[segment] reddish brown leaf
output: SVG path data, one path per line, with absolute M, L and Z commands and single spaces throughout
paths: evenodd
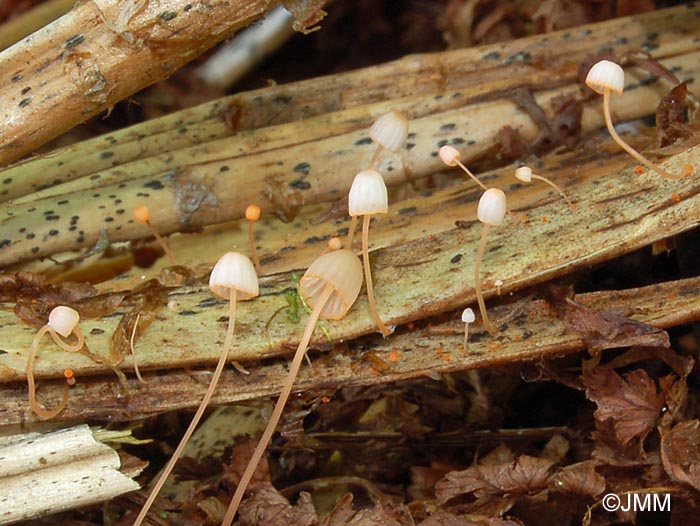
M 551 480 L 551 487 L 554 491 L 572 493 L 589 496 L 595 498 L 599 496 L 605 489 L 606 486 L 604 477 L 595 471 L 596 462 L 591 461 L 586 461 L 567 466 L 561 469 L 554 474 Z
M 297 504 L 293 506 L 268 482 L 257 484 L 251 492 L 250 496 L 241 503 L 239 515 L 239 526 L 311 526 L 319 524 L 318 518 L 310 496 L 307 492 L 301 492 Z
M 352 494 L 348 493 L 343 496 L 336 504 L 333 510 L 322 521 L 321 526 L 401 526 L 405 524 L 412 524 L 411 520 L 405 521 L 411 516 L 402 506 L 395 508 L 390 505 L 377 505 L 372 508 L 353 511 L 352 506 L 353 498 Z
M 548 483 L 551 469 L 555 462 L 551 460 L 522 455 L 514 461 L 486 463 L 477 464 L 465 470 L 448 473 L 436 486 L 436 496 L 439 503 L 444 504 L 454 497 L 465 495 L 471 495 L 476 498 L 475 507 L 482 510 L 485 506 L 491 510 L 494 503 L 501 514 L 512 506 L 515 496 L 522 495 L 532 495 L 546 488 Z
M 700 492 L 700 420 L 690 420 L 678 424 L 669 430 L 661 428 L 661 458 L 664 468 L 673 481 L 688 484 Z
M 683 139 L 687 137 L 691 131 L 688 127 L 684 125 L 685 120 L 687 81 L 677 85 L 666 94 L 660 101 L 656 111 L 656 129 L 658 146 L 663 147 L 672 144 L 679 139 Z
M 596 403 L 598 407 L 594 414 L 597 421 L 602 422 L 612 419 L 615 436 L 623 446 L 634 438 L 639 437 L 642 441 L 653 428 L 665 401 L 665 393 L 657 393 L 656 385 L 644 370 L 639 369 L 625 374 L 623 379 L 614 369 L 604 366 L 599 366 L 588 372 L 584 372 L 582 379 L 588 398 Z
M 484 516 L 474 515 L 458 515 L 443 511 L 438 511 L 417 525 L 420 526 L 521 526 L 521 523 L 517 523 L 510 520 Z

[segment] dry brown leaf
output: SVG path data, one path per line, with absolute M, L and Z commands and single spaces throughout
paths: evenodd
M 252 490 L 249 497 L 242 502 L 239 513 L 239 526 L 311 526 L 319 524 L 319 520 L 310 496 L 307 492 L 301 492 L 297 503 L 293 506 L 268 482 L 257 484 Z
M 656 123 L 657 143 L 659 147 L 664 147 L 674 143 L 678 140 L 687 138 L 692 131 L 685 123 L 687 84 L 687 81 L 677 85 L 666 94 L 660 101 L 656 111 Z
M 564 467 L 557 471 L 553 476 L 551 480 L 551 489 L 555 491 L 579 494 L 596 498 L 604 491 L 606 486 L 604 477 L 595 471 L 596 463 L 593 461 L 584 461 Z
M 510 520 L 491 517 L 472 515 L 458 515 L 445 511 L 439 510 L 423 521 L 417 526 L 521 526 L 521 523 L 517 523 Z
M 613 423 L 614 434 L 621 444 L 625 445 L 636 436 L 643 440 L 653 428 L 665 403 L 665 392 L 657 392 L 656 384 L 645 371 L 640 369 L 625 373 L 624 378 L 619 375 L 614 369 L 606 366 L 598 366 L 589 371 L 584 371 L 582 378 L 583 383 L 586 388 L 586 394 L 589 399 L 596 403 L 598 407 L 594 414 L 597 422 L 604 422 L 610 419 Z
M 682 422 L 669 429 L 660 428 L 661 440 L 661 458 L 664 468 L 673 481 L 689 485 L 700 492 L 700 421 L 695 419 L 688 421 Z
M 401 506 L 395 508 L 390 505 L 377 505 L 372 508 L 353 511 L 353 495 L 348 493 L 339 499 L 334 508 L 322 521 L 321 526 L 399 526 L 413 524 L 409 513 Z
M 670 344 L 668 335 L 665 331 L 637 321 L 611 311 L 603 312 L 597 312 L 582 305 L 570 299 L 566 299 L 567 306 L 566 319 L 571 328 L 580 334 L 581 338 L 588 346 L 590 352 L 595 353 L 606 349 L 633 346 L 633 345 L 668 348 Z
M 533 495 L 547 488 L 550 475 L 550 471 L 555 462 L 551 460 L 538 458 L 527 455 L 521 455 L 515 461 L 499 462 L 488 459 L 465 470 L 448 473 L 436 486 L 436 496 L 439 503 L 444 504 L 455 497 L 470 494 L 476 499 L 470 510 L 490 511 L 489 515 L 500 515 L 509 509 L 514 503 L 518 495 Z

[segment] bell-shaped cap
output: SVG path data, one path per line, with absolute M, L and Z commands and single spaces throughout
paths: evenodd
M 48 324 L 54 331 L 62 336 L 62 337 L 67 338 L 71 335 L 79 323 L 80 317 L 78 311 L 66 306 L 57 306 L 50 312 Z
M 526 183 L 530 183 L 532 179 L 532 175 L 533 173 L 531 168 L 527 166 L 520 166 L 515 171 L 515 178 L 522 182 Z
M 250 259 L 246 256 L 237 252 L 227 252 L 218 260 L 211 273 L 209 283 L 209 287 L 212 293 L 227 300 L 231 298 L 231 291 L 235 289 L 237 300 L 245 300 L 250 299 L 259 295 L 259 291 L 258 278 L 254 267 Z
M 402 113 L 392 109 L 391 111 L 379 117 L 371 126 L 369 134 L 372 139 L 383 147 L 394 152 L 398 152 L 406 142 L 408 134 L 408 118 Z
M 335 320 L 343 318 L 359 295 L 363 279 L 362 265 L 359 259 L 352 251 L 345 249 L 340 249 L 323 254 L 312 263 L 300 280 L 299 284 L 301 293 L 308 305 L 313 308 L 327 285 L 333 287 L 333 292 L 327 301 L 320 314 L 323 318 Z
M 465 308 L 462 313 L 461 318 L 462 322 L 467 323 L 473 323 L 475 320 L 475 315 L 472 309 L 470 308 Z
M 480 222 L 493 226 L 497 226 L 501 224 L 504 218 L 506 210 L 506 197 L 504 192 L 497 188 L 488 188 L 482 195 L 478 203 L 477 216 Z
M 453 167 L 457 166 L 460 160 L 461 156 L 458 150 L 451 146 L 447 145 L 443 145 L 439 150 L 439 156 L 443 163 L 448 166 Z
M 605 90 L 609 89 L 618 95 L 622 94 L 624 89 L 624 72 L 621 66 L 614 62 L 607 60 L 601 60 L 592 66 L 588 73 L 585 83 L 591 89 L 599 94 L 604 94 Z
M 348 203 L 349 215 L 354 216 L 380 214 L 388 212 L 388 202 L 387 187 L 381 174 L 375 170 L 369 169 L 358 173 L 354 179 L 348 197 Z

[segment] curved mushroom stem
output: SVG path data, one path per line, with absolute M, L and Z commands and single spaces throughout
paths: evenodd
M 574 210 L 574 206 L 566 194 L 562 190 L 558 185 L 546 178 L 533 173 L 531 176 L 533 178 L 541 181 L 547 184 L 556 190 L 560 195 L 567 203 L 571 210 Z
M 485 249 L 489 225 L 484 222 L 481 239 L 477 254 L 475 269 L 475 289 L 478 303 L 484 326 L 492 336 L 496 336 L 496 331 L 492 324 L 489 321 L 486 308 L 481 289 L 480 268 L 481 262 Z
M 179 459 L 194 431 L 202 417 L 214 393 L 227 360 L 232 341 L 234 330 L 236 314 L 236 289 L 231 290 L 228 328 L 223 349 L 208 388 L 191 422 L 172 456 L 164 469 L 137 517 L 132 526 L 140 526 L 175 465 Z
M 611 89 L 605 89 L 603 96 L 605 122 L 609 132 L 615 142 L 638 161 L 649 169 L 654 171 L 666 178 L 677 180 L 682 178 L 685 174 L 675 175 L 663 169 L 648 159 L 638 152 L 628 144 L 619 136 L 614 127 L 611 119 L 610 104 Z
M 69 396 L 69 388 L 68 384 L 64 384 L 63 398 L 61 403 L 53 410 L 45 410 L 39 406 L 36 396 L 36 390 L 33 372 L 33 365 L 39 343 L 45 333 L 49 332 L 55 341 L 59 343 L 58 336 L 49 325 L 44 325 L 35 335 L 27 362 L 26 369 L 26 373 L 28 385 L 30 407 L 41 419 L 49 419 L 54 417 L 60 413 L 67 405 Z M 80 347 L 82 347 L 82 341 Z
M 163 238 L 153 226 L 150 221 L 146 221 L 146 224 L 149 228 L 156 239 L 163 249 L 170 262 L 171 266 L 176 266 L 176 261 L 172 252 L 169 247 L 169 246 Z
M 391 335 L 392 331 L 387 328 L 379 316 L 377 309 L 373 290 L 373 286 L 368 251 L 368 235 L 371 216 L 367 214 L 363 215 L 362 238 L 362 247 L 364 271 L 368 298 L 371 314 L 381 332 L 385 336 Z
M 293 358 L 290 369 L 267 425 L 245 470 L 237 486 L 236 490 L 222 522 L 222 526 L 231 526 L 238 508 L 253 475 L 273 435 L 289 396 L 295 379 L 298 373 L 312 335 L 321 312 L 333 292 L 331 285 L 326 285 L 314 307 L 308 320 L 304 333 Z
M 352 243 L 354 235 L 357 225 L 357 216 L 351 216 L 351 223 L 348 232 L 348 236 L 346 240 L 345 247 L 348 250 L 352 250 Z
M 456 163 L 479 185 L 482 189 L 486 191 L 487 187 L 459 160 L 455 160 Z

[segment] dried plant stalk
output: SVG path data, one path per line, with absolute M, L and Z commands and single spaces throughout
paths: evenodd
M 144 237 L 144 228 L 131 218 L 131 209 L 146 202 L 159 213 L 152 218 L 153 226 L 163 234 L 189 230 L 242 217 L 249 203 L 259 203 L 264 212 L 288 207 L 294 209 L 309 203 L 336 199 L 348 190 L 362 158 L 370 156 L 373 146 L 366 144 L 367 130 L 345 131 L 358 115 L 365 116 L 374 113 L 365 106 L 333 115 L 258 131 L 143 161 L 141 170 L 151 174 L 122 182 L 118 176 L 124 173 L 138 171 L 127 165 L 106 174 L 92 175 L 101 186 L 34 200 L 22 199 L 5 208 L 5 218 L 0 226 L 0 266 L 70 250 L 93 246 L 102 235 L 112 242 Z M 385 157 L 381 168 L 389 185 L 434 173 L 443 168 L 436 154 L 438 145 L 446 142 L 463 145 L 462 154 L 465 159 L 482 154 L 492 146 L 503 125 L 516 129 L 525 140 L 534 140 L 542 130 L 508 97 L 490 102 L 479 102 L 434 113 L 411 120 L 411 131 L 415 136 L 400 157 Z M 633 119 L 652 112 L 658 102 L 658 83 L 639 82 L 647 76 L 631 70 L 628 83 L 637 87 L 616 99 L 616 112 L 619 119 Z M 586 96 L 580 84 L 535 93 L 535 99 L 551 119 L 554 115 L 553 101 L 562 95 L 584 100 Z M 677 69 L 679 78 L 691 78 L 700 75 L 700 53 L 692 53 L 664 61 L 665 66 Z M 582 123 L 585 132 L 603 126 L 599 101 L 595 99 L 585 104 Z M 441 105 L 432 96 L 404 101 L 405 105 L 429 107 Z M 452 106 L 463 101 L 463 93 L 443 93 Z M 273 149 L 254 151 L 244 144 L 267 143 L 274 143 Z M 700 87 L 691 85 L 691 90 L 700 96 Z M 231 152 L 241 153 L 240 157 L 231 157 Z M 337 124 L 328 127 L 328 119 Z
M 518 321 L 503 328 L 499 340 L 471 341 L 467 353 L 461 348 L 463 329 L 456 315 L 453 321 L 394 336 L 388 341 L 380 337 L 363 341 L 361 352 L 352 346 L 337 343 L 332 354 L 314 356 L 313 369 L 303 367 L 295 384 L 295 390 L 301 391 L 387 383 L 425 376 L 522 361 L 539 361 L 557 357 L 585 349 L 585 345 L 578 335 L 568 331 L 566 323 L 555 316 L 545 301 L 535 301 L 495 310 L 496 318 L 512 316 L 517 311 Z M 160 412 L 195 407 L 201 399 L 207 384 L 195 373 L 178 370 L 152 377 L 145 387 L 132 378 L 129 398 L 119 399 L 110 380 L 96 379 L 86 382 L 80 397 L 66 412 L 72 418 L 108 418 L 118 420 L 131 420 Z M 699 277 L 622 291 L 608 291 L 576 295 L 576 301 L 597 311 L 614 310 L 624 306 L 634 313 L 632 319 L 664 329 L 700 318 L 700 298 L 696 293 L 700 284 Z M 225 371 L 213 403 L 228 403 L 272 396 L 278 393 L 288 371 L 283 362 L 252 367 L 250 376 L 244 376 L 232 369 Z M 0 413 L 0 424 L 18 422 L 26 412 L 26 401 L 21 389 L 7 388 L 1 392 L 4 412 Z M 51 387 L 59 397 L 60 385 Z M 399 359 L 389 359 L 392 354 Z
M 140 488 L 134 480 L 120 472 L 121 461 L 118 454 L 112 448 L 95 440 L 89 426 L 84 425 L 45 434 L 32 433 L 5 438 L 0 446 L 0 524 L 6 524 L 104 501 Z
M 68 13 L 31 36 L 0 53 L 0 58 L 6 77 L 3 81 L 8 87 L 0 95 L 0 105 L 4 127 L 0 140 L 0 165 L 13 161 L 89 117 L 109 109 L 116 103 L 144 87 L 169 76 L 174 70 L 260 16 L 277 2 L 270 0 L 210 2 L 205 6 L 182 0 L 155 2 L 144 0 L 119 1 L 94 0 L 79 3 Z
M 502 279 L 505 290 L 517 290 L 620 255 L 693 227 L 697 223 L 696 211 L 700 203 L 700 181 L 693 177 L 672 183 L 653 176 L 638 176 L 632 167 L 621 169 L 626 160 L 612 162 L 604 150 L 586 164 L 567 169 L 580 184 L 566 189 L 580 210 L 590 210 L 594 212 L 571 214 L 556 195 L 538 205 L 528 203 L 526 221 L 518 213 L 493 232 L 493 241 L 484 263 L 484 293 L 487 298 L 496 294 L 495 279 Z M 386 221 L 396 223 L 394 228 L 409 231 L 415 222 L 420 234 L 374 252 L 373 265 L 387 323 L 399 324 L 436 315 L 474 301 L 473 262 L 470 256 L 480 234 L 479 223 L 456 229 L 434 220 L 434 210 L 462 210 L 462 218 L 474 217 L 478 194 L 472 183 L 467 182 L 391 208 Z M 225 304 L 212 298 L 206 287 L 184 288 L 171 292 L 172 309 L 165 309 L 137 342 L 140 365 L 144 368 L 174 368 L 217 361 L 216 350 L 225 331 L 220 320 L 227 310 Z M 270 321 L 273 312 L 286 309 L 285 293 L 293 283 L 288 273 L 264 277 L 261 282 L 262 297 L 239 306 L 240 335 L 230 355 L 233 360 L 256 360 L 282 353 L 299 338 L 302 326 L 281 315 Z M 19 324 L 13 312 L 0 310 L 0 323 L 3 327 L 5 354 L 0 354 L 0 379 L 4 382 L 22 380 L 33 329 Z M 79 383 L 71 392 L 71 399 L 82 399 L 83 380 L 89 375 L 110 373 L 85 357 L 45 349 L 37 359 L 35 373 L 38 378 L 60 377 L 69 358 Z M 342 323 L 329 324 L 330 333 L 336 341 L 351 339 L 375 331 L 363 296 Z M 93 352 L 106 356 L 118 316 L 84 321 L 80 322 Z M 125 410 L 117 386 L 100 401 L 103 410 L 119 414 Z M 685 164 L 700 153 L 700 145 L 667 161 L 672 168 Z M 42 388 L 50 404 L 61 392 Z M 496 187 L 508 184 L 486 174 L 486 179 Z M 61 417 L 71 418 L 73 401 Z M 323 342 L 325 337 L 318 335 L 316 341 Z M 602 176 L 606 184 L 598 184 Z
M 228 137 L 231 133 L 282 124 L 387 100 L 394 104 L 402 98 L 472 88 L 470 97 L 511 86 L 551 86 L 575 80 L 577 66 L 589 55 L 606 49 L 619 54 L 648 48 L 655 59 L 694 51 L 698 28 L 686 22 L 700 13 L 700 6 L 683 6 L 532 37 L 508 43 L 430 54 L 409 56 L 391 63 L 342 74 L 247 92 L 224 98 L 52 152 L 49 156 L 24 162 L 0 172 L 0 180 L 9 180 L 0 193 L 0 200 L 13 199 L 59 181 L 66 182 L 136 160 Z M 412 117 L 423 116 L 420 105 L 406 108 Z M 367 127 L 360 120 L 353 129 Z M 356 116 L 371 122 L 372 115 Z M 266 143 L 256 145 L 267 149 Z M 140 176 L 137 168 L 133 176 Z

